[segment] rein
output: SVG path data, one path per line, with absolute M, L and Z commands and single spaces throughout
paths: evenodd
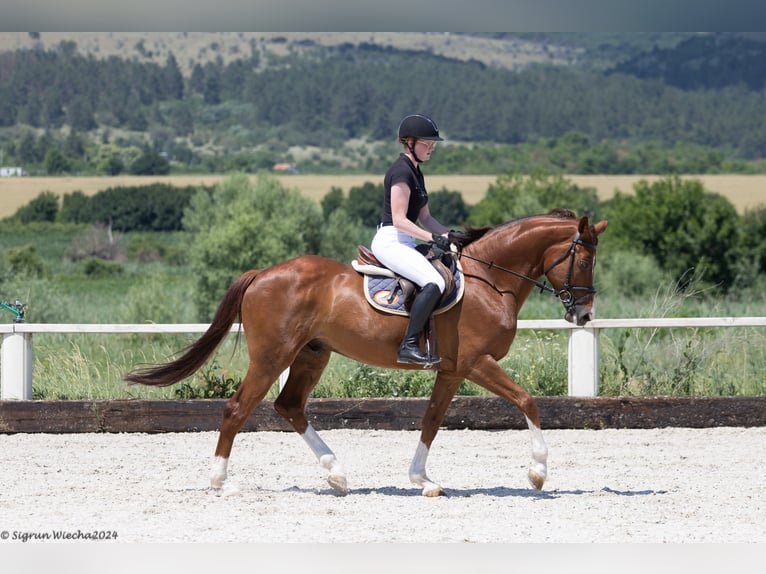
M 497 265 L 492 261 L 487 261 L 467 255 L 461 251 L 458 257 L 464 257 L 483 264 L 489 269 L 496 269 L 515 276 L 533 284 L 543 292 L 547 292 L 556 296 L 565 306 L 568 311 L 572 312 L 577 303 L 582 299 L 597 292 L 593 287 L 579 286 L 571 286 L 570 282 L 574 261 L 576 246 L 581 245 L 595 250 L 597 246 L 592 243 L 581 240 L 579 230 L 566 251 L 543 271 L 544 276 L 568 257 L 569 265 L 564 283 L 563 288 L 558 290 L 540 281 L 510 269 Z M 585 291 L 584 295 L 576 299 L 572 291 Z M 498 292 L 503 293 L 495 287 Z

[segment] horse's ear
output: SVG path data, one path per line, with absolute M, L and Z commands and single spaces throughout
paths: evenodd
M 588 216 L 582 216 L 579 221 L 578 228 L 579 232 L 581 235 L 585 233 L 588 229 L 589 227 L 589 223 Z
M 594 225 L 594 229 L 595 233 L 597 236 L 601 234 L 607 228 L 608 224 L 608 220 L 603 220 Z

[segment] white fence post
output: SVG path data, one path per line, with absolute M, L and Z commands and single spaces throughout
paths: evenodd
M 2 340 L 2 349 L 0 357 L 0 365 L 1 369 L 0 376 L 0 400 L 32 400 L 32 333 L 3 333 Z
M 574 328 L 570 330 L 568 342 L 568 396 L 598 396 L 599 390 L 599 329 L 586 327 L 580 328 Z

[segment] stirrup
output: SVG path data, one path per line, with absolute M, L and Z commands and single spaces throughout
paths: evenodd
M 425 366 L 429 366 L 441 362 L 441 358 L 436 355 L 431 355 L 423 352 L 417 347 L 404 346 L 399 349 L 399 352 L 397 358 L 397 362 L 401 364 L 416 364 Z
M 397 363 L 408 364 L 414 364 L 425 365 L 429 364 L 430 358 L 428 354 L 422 352 L 419 346 L 403 344 L 399 349 L 397 359 Z

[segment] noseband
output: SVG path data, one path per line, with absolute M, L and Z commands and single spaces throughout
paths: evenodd
M 544 272 L 545 276 L 555 267 L 569 257 L 569 264 L 565 280 L 562 289 L 558 290 L 549 287 L 547 290 L 557 296 L 565 306 L 567 312 L 573 313 L 577 304 L 583 299 L 591 295 L 595 295 L 596 291 L 593 287 L 581 286 L 572 286 L 570 283 L 574 262 L 576 246 L 579 245 L 592 248 L 595 252 L 597 246 L 595 244 L 581 240 L 579 230 L 575 235 L 567 251 L 554 261 Z M 573 291 L 584 291 L 585 293 L 580 297 L 575 299 Z
M 496 265 L 491 261 L 486 261 L 460 253 L 460 257 L 464 257 L 485 264 L 490 269 L 497 269 L 515 276 L 534 284 L 542 292 L 547 292 L 556 296 L 562 303 L 568 313 L 574 313 L 576 305 L 585 298 L 597 292 L 592 286 L 576 286 L 570 285 L 571 276 L 573 270 L 576 246 L 580 245 L 596 250 L 596 244 L 581 240 L 578 230 L 566 251 L 544 270 L 546 276 L 551 270 L 569 258 L 569 264 L 562 289 L 555 289 L 545 283 L 512 270 Z M 585 293 L 581 296 L 575 299 L 574 291 L 581 291 Z

